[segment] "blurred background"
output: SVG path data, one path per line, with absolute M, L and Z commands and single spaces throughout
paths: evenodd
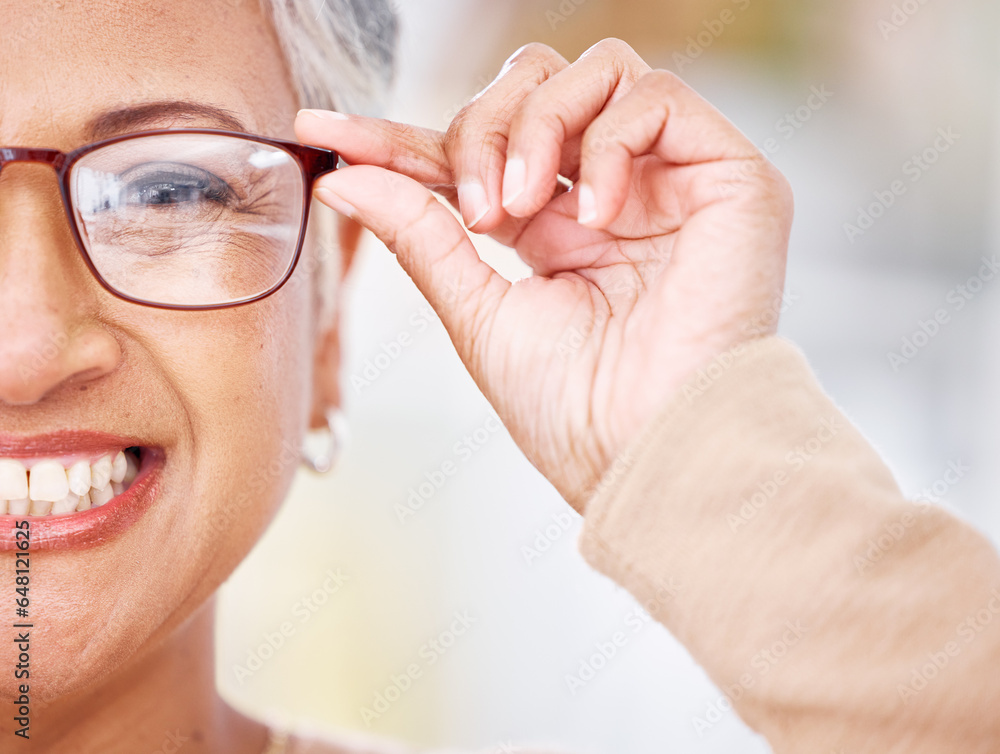
M 458 361 L 440 324 L 389 253 L 370 241 L 347 284 L 345 396 L 354 441 L 331 477 L 299 477 L 290 500 L 259 547 L 225 586 L 220 601 L 218 676 L 226 696 L 243 709 L 285 721 L 309 721 L 324 728 L 400 739 L 415 749 L 442 748 L 507 752 L 529 745 L 585 753 L 766 752 L 769 748 L 720 703 L 721 694 L 665 630 L 644 620 L 633 598 L 584 563 L 575 546 L 580 520 L 492 422 L 488 406 Z M 571 60 L 606 35 L 628 40 L 651 65 L 677 71 L 751 137 L 791 179 L 798 201 L 781 332 L 804 348 L 827 390 L 878 448 L 910 496 L 935 496 L 1000 542 L 1000 510 L 992 502 L 1000 481 L 997 381 L 1000 377 L 1000 276 L 993 273 L 1000 219 L 997 177 L 998 28 L 995 2 L 929 0 L 506 0 L 401 0 L 402 52 L 392 118 L 442 129 L 465 102 L 491 80 L 510 53 L 529 40 L 547 42 Z M 572 689 L 566 679 L 618 630 L 629 640 L 589 683 Z M 512 252 L 479 240 L 483 256 L 511 280 L 527 273 Z

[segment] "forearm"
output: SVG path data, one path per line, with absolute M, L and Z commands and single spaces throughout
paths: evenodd
M 785 342 L 774 338 L 747 345 L 730 366 L 717 362 L 671 401 L 631 446 L 622 474 L 608 482 L 589 502 L 579 547 L 590 564 L 622 583 L 688 647 L 750 725 L 768 737 L 776 752 L 890 752 L 994 751 L 1000 743 L 1000 679 L 994 669 L 1000 665 L 1000 560 L 985 538 L 939 509 L 907 503 L 879 456 L 820 389 L 801 355 Z

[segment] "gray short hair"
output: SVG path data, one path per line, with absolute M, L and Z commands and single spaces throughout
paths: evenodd
M 271 21 L 288 66 L 299 107 L 332 110 L 374 116 L 382 115 L 387 105 L 388 93 L 394 77 L 398 36 L 397 14 L 390 0 L 260 0 L 264 13 Z M 310 231 L 318 238 L 317 260 L 308 260 L 315 267 L 320 303 L 320 325 L 331 325 L 336 309 L 335 290 L 339 289 L 339 269 L 334 214 L 325 208 L 316 206 Z
M 264 11 L 271 19 L 297 91 L 300 107 L 330 109 L 368 115 L 381 115 L 394 73 L 398 32 L 397 13 L 388 0 L 262 0 Z

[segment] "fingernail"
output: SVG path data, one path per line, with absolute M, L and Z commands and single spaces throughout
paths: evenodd
M 299 111 L 299 115 L 303 113 L 325 120 L 348 120 L 350 117 L 340 112 L 324 110 L 304 109 Z
M 513 203 L 524 191 L 526 182 L 526 163 L 521 157 L 512 157 L 507 160 L 504 174 L 502 194 L 503 198 L 502 205 L 506 207 Z
M 592 188 L 586 184 L 578 184 L 575 188 L 578 195 L 578 222 L 583 225 L 589 224 L 597 219 L 597 214 L 596 199 Z
M 357 214 L 357 209 L 352 205 L 330 190 L 324 187 L 319 187 L 315 189 L 314 194 L 320 201 L 338 213 L 347 217 L 354 218 Z
M 459 184 L 458 189 L 459 202 L 466 225 L 470 229 L 481 221 L 491 209 L 485 189 L 478 181 L 466 181 Z

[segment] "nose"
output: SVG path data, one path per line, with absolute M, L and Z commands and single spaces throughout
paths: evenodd
M 37 403 L 61 389 L 97 380 L 117 368 L 122 356 L 118 341 L 98 320 L 101 296 L 106 295 L 90 274 L 77 249 L 63 207 L 54 172 L 46 166 L 13 164 L 0 170 L 0 405 L 27 405 Z

